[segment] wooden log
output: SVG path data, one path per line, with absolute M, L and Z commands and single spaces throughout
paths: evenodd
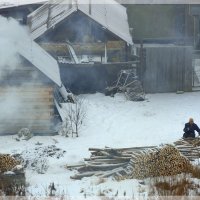
M 129 158 L 131 157 L 131 154 L 126 154 L 122 153 L 121 156 Z
M 108 156 L 91 156 L 90 160 L 91 158 L 91 160 L 100 159 L 114 159 L 127 160 L 132 158 L 130 157 L 125 157 L 121 156 L 123 157 L 110 155 Z
M 185 149 L 197 149 L 193 147 L 195 146 L 189 146 L 185 147 L 187 146 L 184 146 L 180 147 L 175 147 L 180 150 Z
M 199 152 L 195 151 L 180 151 L 180 153 L 185 154 L 193 154 L 200 155 Z
M 102 159 L 88 160 L 90 161 L 100 163 L 114 164 L 122 162 L 127 162 L 131 159 L 127 158 L 129 159 L 119 159 L 121 158 L 116 159 L 112 158 L 114 159 Z
M 142 147 L 138 147 L 124 148 L 106 148 L 102 149 L 98 148 L 89 148 L 89 151 L 112 151 L 110 150 L 117 151 L 123 151 L 130 150 L 128 151 L 132 150 L 136 150 L 147 149 L 156 148 L 156 146 L 140 146 Z
M 105 178 L 109 177 L 114 174 L 123 170 L 125 170 L 121 167 L 114 169 L 105 173 L 101 176 L 99 177 L 104 178 Z
M 64 166 L 66 169 L 70 169 L 80 167 L 86 166 L 86 164 L 84 163 L 77 163 L 75 164 L 68 164 Z
M 85 177 L 89 177 L 95 175 L 95 174 L 99 174 L 101 172 L 93 171 L 92 172 L 88 172 L 76 174 L 72 176 L 69 177 L 72 179 L 74 179 L 79 180 Z
M 117 162 L 113 163 L 101 162 L 88 162 L 89 165 L 101 166 L 104 165 L 112 165 L 119 164 L 120 165 L 121 164 L 125 164 L 129 162 Z
M 85 166 L 81 167 L 77 169 L 79 172 L 94 171 L 105 171 L 112 170 L 112 169 L 124 166 L 128 164 L 128 162 L 124 162 L 126 163 L 115 164 L 111 164 L 107 165 L 109 164 L 99 165 L 94 165 L 88 164 Z
M 103 159 L 112 158 L 110 156 L 91 156 L 90 159 L 92 160 L 99 159 Z
M 110 156 L 110 154 L 108 152 L 104 151 L 100 151 L 101 155 L 106 156 Z
M 191 160 L 199 159 L 199 157 L 195 156 L 184 156 L 186 157 L 190 160 L 193 159 Z
M 191 154 L 195 154 L 199 155 L 199 152 L 197 151 L 178 151 L 183 154 L 185 154 L 183 153 L 188 154 L 188 153 Z

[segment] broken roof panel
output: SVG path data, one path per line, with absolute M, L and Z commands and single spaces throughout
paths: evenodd
M 58 3 L 56 4 L 51 4 L 47 3 L 42 6 L 33 12 L 29 15 L 28 16 L 28 24 L 30 28 L 31 34 L 32 39 L 36 39 L 52 28 L 54 28 L 54 26 L 63 20 L 67 17 L 72 13 L 77 10 L 76 6 L 72 6 L 71 4 L 63 3 L 61 5 L 60 1 L 57 0 Z M 65 2 L 67 0 L 61 0 Z
M 44 50 L 36 43 L 35 42 L 31 40 L 25 39 L 25 40 L 18 42 L 15 43 L 17 47 L 17 49 L 20 55 L 21 55 L 25 58 L 36 67 L 49 78 L 55 83 L 59 86 L 61 86 L 62 85 L 60 77 L 60 73 L 59 68 L 57 61 Z
M 59 23 L 78 10 L 79 10 L 98 23 L 104 28 L 111 32 L 129 44 L 133 44 L 129 29 L 128 21 L 127 17 L 126 8 L 113 0 L 107 0 L 102 3 L 95 4 L 96 0 L 84 0 L 84 4 L 82 0 L 55 0 L 47 3 L 42 6 L 36 10 L 28 16 L 28 24 L 30 28 L 31 34 L 33 39 L 36 39 L 44 34 L 48 31 L 53 28 Z
M 132 44 L 132 39 L 129 31 L 129 27 L 126 9 L 125 7 L 117 3 L 113 0 L 108 0 L 110 1 L 106 1 L 106 4 L 91 4 L 91 12 L 90 13 L 89 9 L 85 9 L 86 6 L 90 6 L 89 4 L 79 4 L 78 7 L 80 10 L 93 19 L 111 32 L 116 35 L 120 38 L 125 41 L 129 44 Z

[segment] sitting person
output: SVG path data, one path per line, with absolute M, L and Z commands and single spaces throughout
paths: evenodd
M 199 127 L 195 124 L 193 118 L 190 118 L 188 123 L 186 123 L 184 128 L 183 131 L 184 131 L 183 138 L 189 138 L 187 137 L 195 138 L 195 132 L 196 130 L 199 134 L 200 136 L 200 131 Z

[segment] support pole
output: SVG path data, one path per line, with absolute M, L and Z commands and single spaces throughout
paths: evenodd
M 105 58 L 104 62 L 107 63 L 107 43 L 105 41 Z

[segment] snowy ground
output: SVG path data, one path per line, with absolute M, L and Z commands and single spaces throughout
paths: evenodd
M 24 150 L 29 150 L 35 147 L 37 142 L 43 143 L 41 146 L 54 145 L 66 151 L 63 157 L 59 159 L 53 158 L 49 159 L 50 166 L 46 174 L 38 174 L 30 170 L 26 170 L 26 177 L 29 184 L 28 191 L 33 195 L 39 196 L 47 194 L 48 185 L 52 182 L 56 183 L 57 194 L 64 194 L 76 199 L 83 196 L 92 197 L 97 195 L 101 192 L 105 192 L 108 196 L 114 196 L 118 191 L 118 196 L 123 196 L 124 192 L 130 197 L 134 194 L 138 193 L 138 190 L 142 190 L 136 180 L 129 180 L 117 182 L 110 179 L 104 183 L 100 183 L 96 178 L 85 178 L 80 181 L 71 180 L 69 176 L 75 173 L 64 168 L 65 165 L 81 161 L 85 158 L 90 156 L 88 149 L 90 147 L 128 147 L 148 145 L 158 145 L 162 143 L 170 143 L 182 137 L 182 130 L 189 117 L 193 117 L 196 123 L 200 125 L 200 105 L 199 107 L 200 92 L 195 92 L 191 93 L 177 94 L 172 93 L 166 94 L 154 94 L 146 96 L 147 100 L 142 102 L 134 102 L 126 101 L 122 95 L 118 95 L 114 98 L 105 96 L 99 93 L 91 95 L 83 95 L 86 104 L 87 116 L 83 127 L 78 138 L 66 138 L 62 136 L 44 137 L 34 137 L 28 141 L 21 141 L 19 142 L 14 139 L 17 136 L 2 136 L 0 139 L 0 153 L 19 153 Z M 55 144 L 55 139 L 59 142 Z

